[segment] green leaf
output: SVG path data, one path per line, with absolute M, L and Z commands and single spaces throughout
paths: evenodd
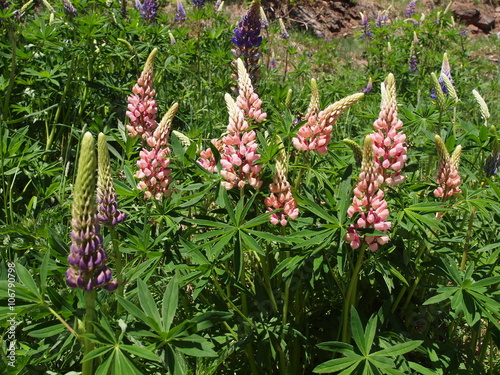
M 376 315 L 373 315 L 369 320 L 366 327 L 365 334 L 365 339 L 366 351 L 368 354 L 371 350 L 371 349 L 376 332 L 377 324 L 377 320 Z
M 82 362 L 85 362 L 92 359 L 103 356 L 106 352 L 107 353 L 113 349 L 113 347 L 111 346 L 106 346 L 102 347 L 99 347 L 93 350 L 83 357 Z
M 351 306 L 351 329 L 353 338 L 362 354 L 366 357 L 369 353 L 365 340 L 365 335 L 362 323 L 358 314 L 354 306 Z M 376 319 L 375 322 L 376 325 Z
M 137 368 L 123 352 L 118 348 L 120 347 L 115 347 L 114 366 L 114 373 L 116 374 L 139 375 L 143 375 L 143 373 L 137 369 Z
M 53 325 L 39 329 L 30 331 L 27 335 L 38 338 L 42 338 L 51 337 L 56 335 L 59 334 L 65 330 L 65 327 L 57 321 L 57 323 Z
M 335 341 L 331 342 L 325 342 L 318 344 L 317 343 L 317 347 L 323 350 L 331 351 L 335 352 L 344 353 L 347 351 L 353 351 L 353 346 L 349 344 L 342 342 Z
M 50 250 L 47 250 L 42 261 L 41 267 L 40 270 L 40 285 L 42 292 L 43 294 L 47 286 L 48 262 L 49 264 L 50 256 Z
M 404 354 L 414 350 L 415 349 L 420 346 L 424 342 L 421 340 L 414 340 L 406 342 L 397 344 L 387 348 L 381 350 L 372 354 L 374 356 L 388 356 L 392 357 Z
M 38 301 L 43 302 L 43 300 L 40 294 L 40 292 L 34 281 L 33 277 L 25 267 L 19 263 L 16 262 L 16 268 L 17 276 L 20 282 L 26 287 L 28 291 L 35 295 L 40 300 Z
M 101 364 L 97 369 L 95 373 L 95 375 L 107 375 L 110 367 L 114 360 L 115 355 L 115 351 L 113 351 L 110 356 L 106 359 L 106 361 Z M 92 352 L 88 354 L 90 355 Z
M 265 251 L 262 248 L 253 237 L 247 234 L 243 231 L 240 231 L 240 235 L 243 242 L 247 247 L 249 250 L 253 250 L 257 252 L 261 256 L 265 255 Z
M 156 303 L 149 290 L 146 284 L 142 279 L 138 279 L 138 291 L 139 299 L 141 306 L 147 317 L 151 317 L 155 324 L 155 328 L 158 332 L 161 331 L 161 320 L 159 312 Z
M 116 296 L 121 306 L 131 314 L 137 318 L 143 321 L 144 323 L 152 328 L 151 325 L 150 321 L 144 312 L 141 310 L 139 308 L 129 301 L 120 296 Z M 158 332 L 159 330 L 159 326 L 157 330 Z
M 169 283 L 165 291 L 163 298 L 162 306 L 163 328 L 164 332 L 169 330 L 173 320 L 174 319 L 178 304 L 178 284 L 177 275 L 175 275 Z
M 147 359 L 147 360 L 156 361 L 161 361 L 161 358 L 150 350 L 141 347 L 129 345 L 120 345 L 120 348 L 125 351 L 136 356 Z
M 411 369 L 415 370 L 424 375 L 437 375 L 438 373 L 419 364 L 410 361 L 408 364 Z
M 338 358 L 336 359 L 330 360 L 323 363 L 314 368 L 313 371 L 315 373 L 329 373 L 342 370 L 348 368 L 349 372 L 345 374 L 349 374 L 353 372 L 356 368 L 360 362 L 358 360 L 350 358 Z

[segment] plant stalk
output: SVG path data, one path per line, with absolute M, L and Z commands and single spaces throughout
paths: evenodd
M 357 260 L 351 278 L 345 298 L 343 312 L 342 340 L 342 342 L 348 343 L 350 339 L 348 332 L 349 314 L 350 307 L 352 306 L 356 292 L 356 288 L 359 272 L 362 266 L 364 255 L 366 250 L 366 246 L 367 245 L 363 244 L 358 255 Z
M 95 307 L 96 291 L 94 290 L 90 292 L 84 292 L 86 301 L 85 327 L 85 334 L 94 334 L 94 328 L 93 323 L 95 320 Z M 82 375 L 93 375 L 93 359 L 83 362 L 82 367 Z M 94 346 L 92 341 L 88 338 L 84 338 L 84 357 L 91 352 Z

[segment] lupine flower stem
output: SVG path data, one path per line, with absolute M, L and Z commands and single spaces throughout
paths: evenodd
M 96 291 L 94 290 L 90 292 L 85 292 L 86 305 L 85 324 L 85 334 L 93 334 L 94 330 L 93 323 L 95 319 L 95 307 Z M 82 365 L 82 375 L 93 375 L 93 359 L 85 361 Z M 94 346 L 93 342 L 89 338 L 85 338 L 84 345 L 84 357 L 91 352 Z
M 109 229 L 115 258 L 115 272 L 118 285 L 116 292 L 118 296 L 123 297 L 124 295 L 124 287 L 122 271 L 123 267 L 121 253 L 119 249 L 119 242 L 117 237 L 116 230 L 112 225 Z M 118 304 L 117 311 L 119 313 L 123 310 L 121 304 Z
M 461 266 L 460 269 L 464 271 L 466 267 L 466 263 L 468 252 L 470 245 L 470 240 L 472 232 L 474 217 L 475 217 L 476 207 L 473 207 L 471 211 L 467 233 L 467 235 L 462 256 Z
M 46 306 L 49 311 L 65 326 L 67 330 L 79 340 L 83 340 L 83 338 L 79 336 L 69 324 L 54 310 L 49 306 Z
M 358 255 L 356 263 L 353 270 L 347 291 L 344 301 L 343 314 L 342 339 L 342 342 L 349 343 L 350 339 L 348 328 L 350 307 L 354 305 L 355 301 L 357 285 L 358 276 L 362 266 L 364 255 L 367 247 L 366 244 L 362 244 Z

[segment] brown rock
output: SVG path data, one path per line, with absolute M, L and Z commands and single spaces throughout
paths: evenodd
M 488 32 L 495 28 L 495 17 L 489 14 L 484 14 L 486 13 L 481 12 L 479 20 L 475 23 L 473 24 L 485 32 Z
M 455 18 L 468 24 L 475 24 L 480 18 L 480 11 L 470 4 L 454 3 L 451 8 L 452 11 Z
M 467 26 L 467 31 L 471 34 L 476 35 L 480 33 L 481 31 L 482 30 L 477 27 L 471 24 Z

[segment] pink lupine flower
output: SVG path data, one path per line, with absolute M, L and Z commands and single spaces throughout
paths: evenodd
M 139 169 L 135 175 L 140 180 L 137 186 L 138 190 L 144 190 L 144 197 L 148 199 L 153 197 L 158 200 L 165 196 L 169 196 L 171 193 L 169 186 L 172 180 L 171 174 L 172 170 L 169 168 L 170 162 L 169 156 L 170 150 L 167 145 L 171 124 L 174 116 L 178 108 L 178 104 L 176 102 L 164 116 L 158 127 L 147 140 L 148 145 L 153 148 L 149 150 L 145 148 L 140 152 L 140 159 L 136 162 Z
M 157 54 L 156 47 L 149 55 L 143 70 L 137 82 L 132 89 L 133 94 L 128 97 L 129 104 L 126 113 L 130 120 L 130 124 L 126 126 L 130 137 L 134 138 L 139 135 L 146 139 L 151 136 L 157 125 L 156 119 L 157 111 L 157 104 L 154 98 L 156 91 L 152 88 L 153 80 L 153 73 L 154 61 Z
M 230 95 L 226 94 L 225 98 L 229 113 L 229 124 L 227 128 L 227 135 L 222 138 L 223 150 L 220 161 L 222 169 L 219 174 L 227 181 L 221 183 L 228 190 L 236 186 L 242 189 L 247 183 L 257 189 L 263 184 L 259 177 L 261 168 L 261 164 L 254 164 L 261 158 L 257 152 L 256 133 L 252 130 L 248 131 L 248 124 L 245 119 L 243 112 L 236 104 Z
M 366 236 L 359 232 L 358 229 L 371 229 L 386 233 L 391 228 L 391 222 L 386 221 L 389 215 L 383 191 L 379 187 L 383 182 L 383 177 L 378 172 L 378 166 L 375 161 L 373 150 L 373 143 L 371 137 L 367 136 L 364 143 L 362 167 L 359 176 L 359 181 L 354 191 L 353 203 L 349 208 L 347 212 L 350 218 L 359 213 L 356 222 L 349 227 L 345 238 L 353 249 L 357 249 L 362 243 L 366 243 L 371 251 L 376 251 L 380 245 L 386 244 L 389 240 L 389 236 L 385 235 L 377 236 Z
M 297 219 L 299 212 L 296 202 L 292 195 L 291 188 L 286 176 L 287 170 L 287 156 L 283 147 L 277 157 L 276 169 L 272 184 L 270 184 L 271 195 L 264 200 L 266 206 L 268 207 L 267 212 L 278 210 L 280 211 L 271 215 L 270 220 L 273 225 L 281 224 L 283 227 L 288 223 L 288 219 Z M 278 143 L 282 143 L 280 139 Z
M 200 151 L 200 158 L 198 161 L 199 164 L 209 172 L 218 172 L 216 161 L 211 148 L 209 148 L 204 151 Z M 216 149 L 221 153 L 223 148 L 223 145 L 221 141 L 217 139 L 212 139 L 211 142 Z
M 435 197 L 441 197 L 443 202 L 449 197 L 458 195 L 461 191 L 459 186 L 461 179 L 458 173 L 458 167 L 460 159 L 461 146 L 458 146 L 450 157 L 444 142 L 439 135 L 435 135 L 434 139 L 438 154 L 438 172 L 436 180 L 439 186 L 433 192 Z
M 329 106 L 319 113 L 319 96 L 315 81 L 311 83 L 312 89 L 311 101 L 305 119 L 307 122 L 299 128 L 297 136 L 291 140 L 295 148 L 302 151 L 314 151 L 322 155 L 326 154 L 328 150 L 328 145 L 331 140 L 331 134 L 335 123 L 342 113 L 365 95 L 361 92 L 347 97 Z
M 241 190 L 247 184 L 257 189 L 261 187 L 262 183 L 260 177 L 261 165 L 256 162 L 261 158 L 257 151 L 256 134 L 254 130 L 249 130 L 248 120 L 252 119 L 258 122 L 263 121 L 266 115 L 260 107 L 262 103 L 253 90 L 251 82 L 242 62 L 238 59 L 239 83 L 239 102 L 235 102 L 229 94 L 224 95 L 229 114 L 229 122 L 226 132 L 221 140 L 213 139 L 212 143 L 219 152 L 221 157 L 220 162 L 222 168 L 219 172 L 225 180 L 221 184 L 228 190 L 238 186 Z M 198 163 L 210 172 L 217 171 L 216 162 L 212 150 L 208 149 L 201 152 Z
M 406 136 L 401 129 L 403 123 L 398 117 L 396 97 L 396 89 L 394 76 L 389 74 L 381 89 L 382 93 L 381 110 L 378 118 L 373 125 L 375 130 L 371 135 L 375 157 L 375 161 L 379 169 L 379 173 L 383 179 L 383 183 L 390 186 L 395 186 L 403 182 L 405 177 L 401 172 L 407 158 L 407 148 L 405 144 Z
M 263 121 L 268 115 L 261 109 L 262 101 L 254 91 L 249 75 L 246 70 L 243 62 L 241 59 L 237 59 L 238 77 L 238 83 L 239 95 L 236 101 L 237 106 L 244 111 L 247 119 L 252 119 L 259 123 Z

